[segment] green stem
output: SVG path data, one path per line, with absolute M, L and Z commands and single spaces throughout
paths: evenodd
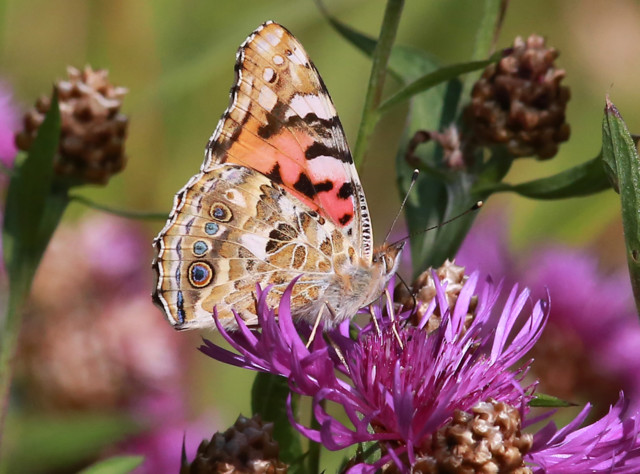
M 0 336 L 0 404 L 0 447 L 2 444 L 3 429 L 9 403 L 9 393 L 11 384 L 13 368 L 13 361 L 20 331 L 22 310 L 30 285 L 21 285 L 21 288 L 10 291 L 8 305 L 2 332 Z M 21 279 L 25 284 L 27 279 Z
M 13 172 L 13 169 L 4 164 L 5 163 L 0 162 L 0 173 L 4 174 L 10 177 Z
M 320 466 L 321 444 L 311 441 L 309 442 L 308 459 L 307 463 L 308 469 L 309 474 L 320 474 Z M 319 430 L 321 427 L 320 423 L 316 419 L 316 418 L 312 410 L 311 417 L 311 429 Z M 326 403 L 325 399 L 320 402 L 324 410 Z
M 372 67 L 361 121 L 354 150 L 354 163 L 359 169 L 362 165 L 370 137 L 380 116 L 377 112 L 377 108 L 380 102 L 387 70 L 387 66 L 397 31 L 405 0 L 388 0 L 378 42 L 372 57 Z
M 65 211 L 68 203 L 67 189 L 59 189 L 54 187 L 45 201 L 42 215 L 36 231 L 37 242 L 27 250 L 21 249 L 6 262 L 9 275 L 9 297 L 7 310 L 0 337 L 0 445 L 6 415 L 8 408 L 14 358 L 21 327 L 24 306 L 29 294 L 36 271 L 47 246 Z M 4 234 L 4 238 L 16 237 L 9 234 Z
M 166 220 L 168 216 L 166 213 L 143 212 L 137 211 L 131 211 L 111 208 L 111 207 L 96 203 L 89 199 L 78 195 L 71 195 L 69 199 L 91 208 L 125 218 L 145 220 Z

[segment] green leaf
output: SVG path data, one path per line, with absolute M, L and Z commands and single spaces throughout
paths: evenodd
M 387 67 L 394 77 L 403 83 L 420 80 L 421 76 L 419 72 L 424 69 L 433 73 L 434 67 L 437 63 L 434 57 L 422 50 L 404 45 L 395 45 L 392 49 Z M 368 57 L 372 56 L 377 44 L 377 40 L 370 36 L 358 31 L 330 15 L 320 2 L 316 2 L 329 22 L 339 34 Z M 441 68 L 444 70 L 451 68 L 465 67 L 466 63 Z M 433 85 L 427 84 L 427 89 L 444 81 L 439 81 Z M 463 69 L 459 74 L 470 72 Z M 489 60 L 489 64 L 496 60 Z M 445 79 L 451 79 L 455 76 L 452 76 Z M 446 74 L 446 72 L 439 74 Z M 426 81 L 429 79 L 422 79 Z
M 470 182 L 467 173 L 451 173 L 441 167 L 442 151 L 432 143 L 419 146 L 411 155 L 426 169 L 440 169 L 441 173 L 424 172 L 419 177 L 405 207 L 411 240 L 412 263 L 416 274 L 429 265 L 435 265 L 444 261 L 463 238 L 472 220 L 472 216 L 468 216 L 448 225 L 426 233 L 422 231 L 470 208 L 475 201 L 469 195 Z M 401 196 L 404 197 L 408 189 L 413 171 L 413 165 L 408 164 L 407 157 L 410 151 L 410 142 L 416 133 L 425 130 L 441 130 L 455 122 L 461 88 L 461 82 L 456 78 L 432 88 L 421 94 L 412 98 L 410 102 L 408 122 L 397 155 L 397 177 Z M 397 47 L 398 53 L 394 52 L 397 63 L 401 63 L 405 82 L 410 82 L 439 69 L 437 62 L 427 53 L 410 48 Z
M 482 69 L 492 63 L 497 61 L 502 57 L 502 53 L 500 52 L 495 54 L 490 58 L 486 60 L 469 62 L 457 64 L 440 68 L 419 78 L 408 84 L 382 103 L 377 111 L 380 113 L 385 113 L 391 108 L 406 101 L 417 94 L 421 93 L 439 84 L 456 78 L 466 73 Z
M 542 394 L 535 394 L 534 398 L 529 402 L 529 406 L 534 407 L 564 407 L 575 406 L 575 404 L 550 395 Z
M 495 48 L 495 44 L 499 34 L 506 12 L 509 0 L 485 0 L 483 15 L 480 21 L 477 32 L 472 57 L 473 60 L 482 60 L 491 54 Z M 477 80 L 480 74 L 470 74 L 465 78 L 462 95 L 464 98 L 469 97 L 474 84 Z
M 316 0 L 316 4 L 325 17 L 337 32 L 353 45 L 370 57 L 373 53 L 377 44 L 377 40 L 354 29 L 330 15 L 328 11 L 320 0 Z
M 290 472 L 298 472 L 299 466 L 294 465 L 295 461 L 300 461 L 302 454 L 300 435 L 292 426 L 287 415 L 287 399 L 290 393 L 289 385 L 286 378 L 272 374 L 259 372 L 256 376 L 253 385 L 251 406 L 253 414 L 259 414 L 264 421 L 274 422 L 274 439 L 278 442 L 280 449 L 280 456 L 283 461 L 292 465 Z M 296 397 L 292 395 L 292 409 L 295 414 L 297 410 Z
M 618 110 L 607 96 L 603 125 L 603 148 L 602 153 L 603 159 L 611 171 L 616 176 L 621 200 L 623 226 L 626 245 L 628 267 L 637 308 L 640 315 L 640 219 L 639 215 L 640 207 L 640 161 L 635 144 Z
M 603 165 L 602 154 L 595 158 L 552 176 L 514 185 L 507 183 L 483 180 L 481 175 L 473 188 L 474 192 L 479 193 L 514 192 L 522 196 L 540 200 L 568 198 L 591 195 L 609 189 L 611 186 Z
M 143 427 L 131 421 L 129 417 L 113 413 L 105 414 L 68 414 L 64 416 L 48 416 L 41 413 L 36 415 L 14 415 L 8 419 L 3 448 L 2 464 L 5 472 L 27 472 L 35 474 L 58 471 L 82 463 L 95 457 L 106 447 L 139 432 Z
M 58 147 L 60 132 L 60 117 L 57 96 L 54 92 L 50 107 L 26 158 L 17 161 L 15 171 L 11 178 L 6 202 L 3 232 L 3 250 L 10 282 L 10 290 L 14 297 L 24 298 L 30 287 L 31 281 L 53 230 L 44 228 L 43 223 L 49 208 L 47 201 L 52 191 L 53 179 L 53 160 Z
M 11 379 L 12 362 L 20 327 L 22 306 L 30 290 L 33 278 L 47 245 L 65 210 L 68 202 L 67 188 L 54 189 L 53 162 L 58 146 L 61 122 L 56 93 L 54 91 L 49 109 L 26 158 L 22 153 L 16 161 L 14 172 L 11 175 L 7 195 L 3 228 L 3 255 L 9 278 L 9 299 L 4 321 L 4 325 L 0 331 L 0 404 L 5 405 L 8 396 Z M 4 410 L 0 414 L 0 432 L 4 419 Z
M 128 474 L 144 462 L 144 457 L 140 456 L 116 456 L 98 462 L 80 471 L 80 474 Z
M 353 152 L 353 160 L 356 167 L 361 167 L 368 146 L 379 117 L 377 110 L 381 99 L 387 71 L 387 67 L 392 50 L 400 20 L 401 15 L 405 0 L 387 0 L 386 7 L 381 27 L 379 39 L 372 54 L 372 66 L 360 124 Z

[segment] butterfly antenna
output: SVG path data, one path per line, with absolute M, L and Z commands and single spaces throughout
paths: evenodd
M 411 180 L 410 185 L 407 192 L 397 213 L 390 227 L 388 232 L 385 237 L 384 242 L 386 244 L 393 229 L 398 220 L 407 201 L 412 189 L 416 182 L 419 174 L 419 169 L 414 169 Z
M 438 224 L 427 228 L 417 232 L 411 234 L 391 244 L 392 246 L 398 243 L 409 239 L 414 236 L 433 230 L 437 229 L 454 221 L 466 215 L 479 209 L 484 205 L 484 201 L 477 201 L 475 204 L 465 211 L 460 214 Z

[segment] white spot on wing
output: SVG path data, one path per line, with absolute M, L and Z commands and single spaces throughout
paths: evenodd
M 280 42 L 280 36 L 276 35 L 275 32 L 272 31 L 267 33 L 264 36 L 267 41 L 273 46 L 277 46 Z
M 246 207 L 246 202 L 242 194 L 242 193 L 231 191 L 227 191 L 227 192 L 226 196 L 229 201 L 237 205 L 242 207 Z
M 264 237 L 253 234 L 245 233 L 239 239 L 241 244 L 258 258 L 264 260 L 266 259 L 266 247 L 268 240 Z
M 317 181 L 320 181 L 328 179 L 335 182 L 342 182 L 345 176 L 344 165 L 339 159 L 329 156 L 319 156 L 308 161 L 308 165 L 311 170 L 314 177 Z
M 268 111 L 271 111 L 277 103 L 278 99 L 277 95 L 267 86 L 263 86 L 260 91 L 259 97 L 258 98 L 258 102 L 262 107 Z
M 271 82 L 275 74 L 274 70 L 270 68 L 265 68 L 263 72 L 263 79 L 268 82 Z
M 273 58 L 273 60 L 274 64 L 278 65 L 282 65 L 284 63 L 284 59 L 283 57 L 279 55 L 275 55 Z
M 324 96 L 310 94 L 305 95 L 295 94 L 289 103 L 290 108 L 286 113 L 285 117 L 288 118 L 294 115 L 298 115 L 303 117 L 310 113 L 314 113 L 318 118 L 328 120 L 332 119 L 335 115 L 335 111 L 328 98 Z

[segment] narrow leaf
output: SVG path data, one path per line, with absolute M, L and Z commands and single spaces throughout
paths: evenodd
M 141 465 L 144 461 L 144 457 L 140 456 L 116 456 L 98 462 L 80 471 L 80 474 L 128 474 Z
M 406 101 L 416 95 L 439 84 L 456 78 L 463 74 L 484 68 L 490 64 L 497 61 L 502 57 L 502 53 L 500 52 L 495 54 L 490 58 L 486 60 L 469 62 L 443 67 L 421 77 L 401 89 L 381 104 L 379 110 L 380 113 L 385 113 L 391 108 Z
M 53 176 L 53 161 L 58 145 L 60 130 L 60 117 L 57 96 L 54 92 L 51 105 L 33 143 L 26 159 L 22 159 L 15 163 L 17 167 L 11 178 L 6 202 L 3 235 L 4 256 L 9 276 L 12 293 L 27 291 L 34 273 L 46 244 L 41 241 L 42 233 L 41 225 L 46 212 L 46 201 L 52 190 Z
M 473 188 L 474 192 L 479 193 L 514 192 L 522 196 L 541 200 L 560 199 L 591 195 L 609 189 L 611 186 L 603 165 L 602 155 L 552 176 L 514 185 L 506 183 L 484 182 L 481 177 Z
M 628 266 L 637 309 L 640 315 L 640 220 L 639 216 L 640 204 L 640 161 L 635 144 L 617 108 L 607 97 L 603 123 L 603 159 L 611 171 L 615 174 L 619 188 L 622 208 L 622 216 L 627 255 Z
M 474 60 L 480 60 L 492 54 L 505 16 L 509 0 L 485 0 L 483 14 L 476 32 L 476 36 L 472 58 Z M 462 96 L 469 97 L 474 84 L 479 76 L 479 74 L 471 74 L 466 77 L 464 82 Z
M 435 59 L 425 51 L 415 48 L 402 45 L 395 45 L 392 50 L 387 67 L 394 77 L 403 83 L 417 79 L 421 75 L 416 75 L 414 71 L 416 63 L 423 63 L 425 69 L 430 70 L 435 63 Z M 326 10 L 319 1 L 318 3 L 321 10 L 334 29 L 349 42 L 367 56 L 371 57 L 377 45 L 377 39 L 356 30 L 328 14 Z
M 473 56 L 474 59 L 480 59 L 492 53 L 505 16 L 509 0 L 485 0 L 484 5 L 483 17 L 480 22 L 476 35 Z
M 354 29 L 330 15 L 328 11 L 320 0 L 316 0 L 315 2 L 322 13 L 337 32 L 352 44 L 363 52 L 368 56 L 371 56 L 375 50 L 377 44 L 377 40 Z
M 539 393 L 535 395 L 533 399 L 529 402 L 529 406 L 534 407 L 566 407 L 575 406 L 575 404 L 550 395 L 542 394 Z
M 273 435 L 280 448 L 280 456 L 283 461 L 291 464 L 300 459 L 302 455 L 302 448 L 299 434 L 290 423 L 287 414 L 287 401 L 290 391 L 286 378 L 272 374 L 259 372 L 256 376 L 253 384 L 251 405 L 253 414 L 259 414 L 263 420 L 274 423 L 274 431 Z M 292 411 L 296 412 L 295 404 Z
M 15 168 L 10 179 L 6 202 L 3 229 L 3 256 L 9 279 L 9 299 L 3 326 L 0 330 L 0 406 L 6 406 L 12 375 L 12 363 L 21 322 L 22 306 L 29 292 L 33 278 L 47 244 L 67 205 L 66 190 L 54 193 L 53 188 L 53 161 L 58 145 L 61 121 L 58 105 L 57 95 L 54 91 L 49 109 L 26 158 L 22 153 L 16 161 Z M 0 408 L 0 433 L 4 422 L 5 410 Z

